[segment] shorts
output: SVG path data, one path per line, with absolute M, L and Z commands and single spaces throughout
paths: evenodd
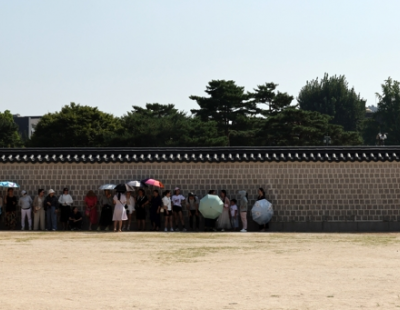
M 168 210 L 168 215 L 165 209 L 164 212 L 161 214 L 164 214 L 165 217 L 169 217 L 174 215 L 173 214 L 172 210 Z
M 182 207 L 180 206 L 175 206 L 174 204 L 173 208 L 173 212 L 177 213 L 182 212 Z

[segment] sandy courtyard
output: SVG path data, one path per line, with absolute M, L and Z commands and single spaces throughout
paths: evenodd
M 242 309 L 400 309 L 400 234 L 291 234 L 269 233 L 260 234 L 220 233 L 92 233 L 86 232 L 60 233 L 0 232 L 0 309 Z

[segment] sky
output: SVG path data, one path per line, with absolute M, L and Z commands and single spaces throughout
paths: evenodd
M 376 105 L 375 93 L 380 92 L 382 83 L 389 77 L 400 81 L 400 22 L 398 16 L 400 1 L 395 0 L 147 0 L 0 0 L 0 111 L 9 110 L 14 114 L 25 116 L 55 112 L 71 102 L 97 107 L 102 111 L 121 116 L 132 109 L 133 105 L 143 106 L 147 103 L 175 104 L 177 108 L 187 111 L 197 107 L 197 103 L 189 99 L 190 95 L 203 95 L 208 81 L 220 79 L 233 80 L 248 91 L 267 82 L 279 83 L 278 90 L 296 97 L 306 82 L 324 75 L 345 75 L 349 84 L 367 101 L 367 105 Z

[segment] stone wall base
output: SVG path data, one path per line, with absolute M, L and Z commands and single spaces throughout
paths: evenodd
M 337 232 L 341 233 L 346 232 L 400 232 L 400 222 L 304 222 L 278 223 L 270 223 L 270 231 L 277 232 Z

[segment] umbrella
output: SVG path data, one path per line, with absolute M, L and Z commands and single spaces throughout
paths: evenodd
M 117 186 L 114 184 L 105 184 L 101 186 L 100 185 L 99 190 L 112 190 Z
M 1 181 L 0 183 L 0 187 L 13 188 L 18 188 L 20 187 L 17 183 L 9 181 Z
M 157 180 L 151 179 L 144 179 L 146 180 L 142 180 L 141 183 L 144 184 L 153 186 L 161 188 L 165 188 L 164 187 L 163 183 Z
M 261 225 L 268 223 L 271 219 L 273 215 L 273 211 L 272 204 L 268 201 L 266 199 L 262 199 L 262 200 L 257 201 L 254 205 L 252 209 L 252 217 L 254 221 Z
M 199 209 L 204 218 L 213 219 L 217 219 L 222 212 L 223 208 L 223 203 L 221 199 L 218 196 L 214 195 L 207 195 L 200 200 Z
M 113 189 L 119 192 L 126 192 L 127 190 L 127 185 L 125 184 L 119 184 Z
M 137 188 L 142 186 L 142 183 L 139 181 L 131 181 L 127 183 L 128 186 L 133 187 L 137 187 Z

